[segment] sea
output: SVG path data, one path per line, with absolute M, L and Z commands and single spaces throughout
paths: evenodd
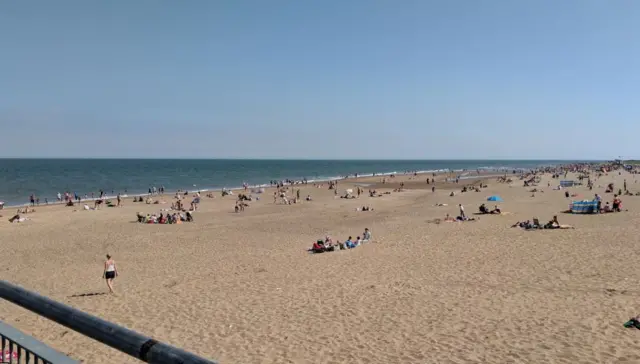
M 268 186 L 272 180 L 301 180 L 305 178 L 310 182 L 332 180 L 357 174 L 362 176 L 403 173 L 407 171 L 432 172 L 474 170 L 478 169 L 502 171 L 517 169 L 531 169 L 541 166 L 549 166 L 580 161 L 538 160 L 276 160 L 234 159 L 0 159 L 0 200 L 7 206 L 16 206 L 28 204 L 31 193 L 38 197 L 41 204 L 55 202 L 57 194 L 68 192 L 82 196 L 98 196 L 101 189 L 109 196 L 120 194 L 129 196 L 148 193 L 149 188 L 164 186 L 166 192 L 173 192 L 178 190 L 199 191 L 241 188 L 244 183 L 254 186 Z

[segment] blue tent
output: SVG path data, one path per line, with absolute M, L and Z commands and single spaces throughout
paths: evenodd
M 487 198 L 487 201 L 489 201 L 502 202 L 503 201 L 501 197 L 496 195 L 492 196 L 491 196 Z

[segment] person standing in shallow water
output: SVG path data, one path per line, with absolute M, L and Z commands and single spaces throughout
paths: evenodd
M 107 259 L 104 264 L 104 271 L 103 276 L 106 280 L 110 293 L 114 293 L 113 286 L 113 282 L 115 278 L 116 278 L 118 274 L 116 266 L 116 263 L 108 253 L 106 256 Z

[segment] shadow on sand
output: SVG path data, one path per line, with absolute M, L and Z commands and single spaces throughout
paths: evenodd
M 94 296 L 100 296 L 108 294 L 105 292 L 90 292 L 88 293 L 75 294 L 67 297 L 70 298 L 87 297 Z

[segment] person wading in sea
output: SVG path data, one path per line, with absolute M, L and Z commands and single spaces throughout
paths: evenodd
M 110 293 L 114 293 L 113 287 L 113 283 L 114 279 L 118 276 L 117 268 L 116 267 L 116 263 L 108 253 L 106 256 L 107 259 L 104 264 L 104 271 L 103 276 L 106 280 Z

